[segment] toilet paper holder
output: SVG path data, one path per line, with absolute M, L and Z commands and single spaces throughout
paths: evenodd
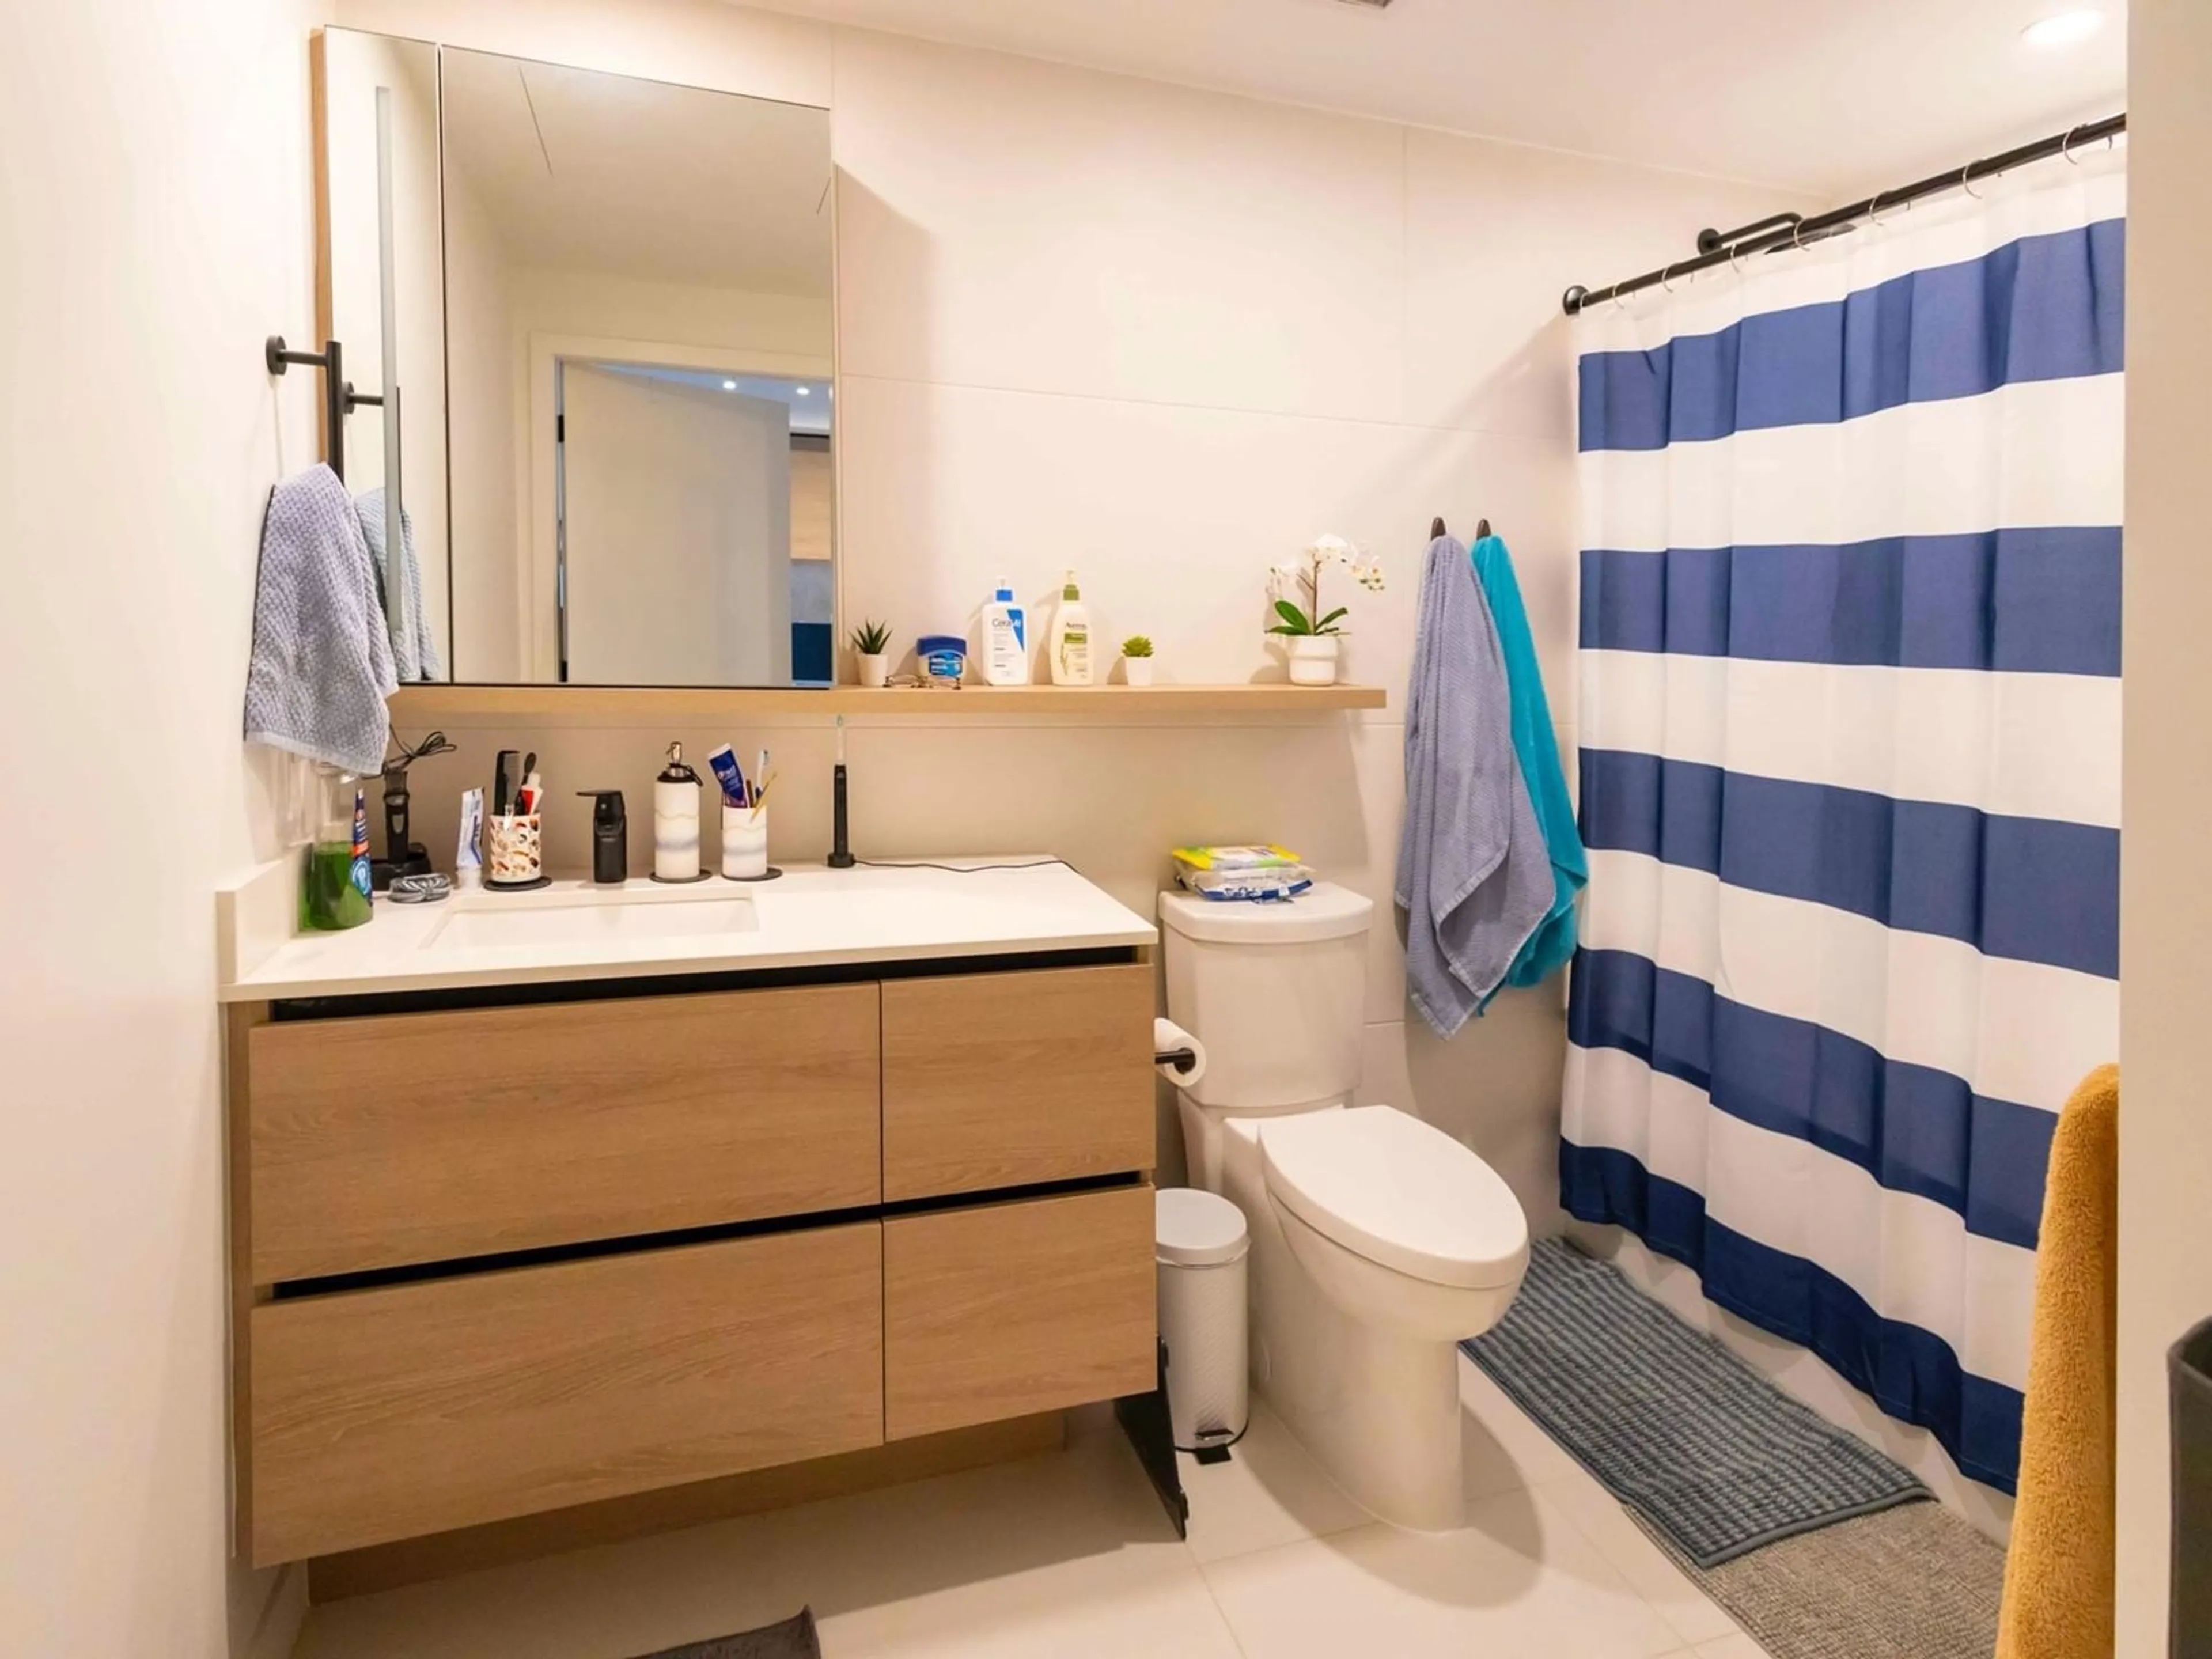
M 1180 1073 L 1190 1073 L 1197 1065 L 1197 1056 L 1193 1049 L 1186 1046 L 1156 1051 L 1153 1062 L 1156 1066 L 1170 1065 Z

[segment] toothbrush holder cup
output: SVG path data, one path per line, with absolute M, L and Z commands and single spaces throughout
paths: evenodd
M 539 814 L 492 816 L 488 822 L 488 853 L 485 874 L 488 884 L 494 886 L 523 886 L 535 884 L 543 878 L 542 820 Z
M 724 803 L 721 816 L 721 872 L 726 878 L 744 881 L 763 881 L 775 873 L 768 862 L 769 817 L 765 807 L 738 807 Z

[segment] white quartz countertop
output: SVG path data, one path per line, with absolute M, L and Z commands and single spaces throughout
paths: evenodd
M 959 870 L 883 864 L 834 871 L 820 866 L 787 866 L 781 878 L 756 884 L 713 879 L 682 887 L 634 879 L 616 889 L 568 880 L 532 893 L 465 892 L 429 905 L 398 905 L 380 896 L 369 923 L 342 933 L 289 934 L 295 876 L 290 865 L 269 866 L 218 894 L 223 1002 L 1042 951 L 1151 945 L 1157 929 L 1066 865 L 1034 854 L 1001 858 L 945 860 Z

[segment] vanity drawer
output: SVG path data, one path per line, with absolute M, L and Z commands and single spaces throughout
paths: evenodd
M 259 1304 L 251 1314 L 251 1534 L 254 1562 L 261 1565 L 882 1443 L 881 1226 L 872 1222 Z
M 266 1024 L 251 1030 L 247 1073 L 252 1279 L 259 1284 L 874 1204 L 881 1195 L 878 987 L 857 984 Z
M 1155 1162 L 1155 1089 L 1152 1066 L 1152 969 L 1146 964 L 1129 964 L 885 981 L 883 987 L 883 1194 L 887 1202 L 1152 1169 Z
M 1154 1192 L 1146 1185 L 894 1218 L 884 1223 L 885 1437 L 896 1440 L 1152 1389 L 1158 1379 Z

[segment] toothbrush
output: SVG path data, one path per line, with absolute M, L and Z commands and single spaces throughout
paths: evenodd
M 761 798 L 765 793 L 766 781 L 769 774 L 769 750 L 763 746 L 758 752 L 753 795 L 753 804 L 757 808 Z

